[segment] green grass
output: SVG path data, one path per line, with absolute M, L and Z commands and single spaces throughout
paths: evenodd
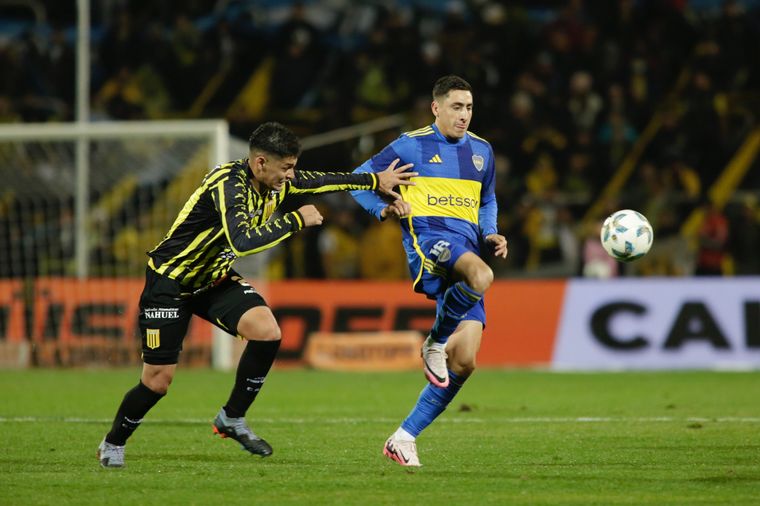
M 136 383 L 138 370 L 64 370 L 0 371 L 0 505 L 105 504 L 299 504 L 601 504 L 757 504 L 760 500 L 760 373 L 716 373 L 692 372 L 596 374 L 478 370 L 446 413 L 417 440 L 424 468 L 408 471 L 381 456 L 382 442 L 407 414 L 424 382 L 421 373 L 338 373 L 275 369 L 247 419 L 273 446 L 276 453 L 266 460 L 246 454 L 234 442 L 213 437 L 209 423 L 228 394 L 233 374 L 180 369 L 170 394 L 157 405 L 127 446 L 127 468 L 101 470 L 94 455 L 124 392 Z

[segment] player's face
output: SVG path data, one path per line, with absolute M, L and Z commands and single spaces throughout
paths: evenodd
M 255 180 L 261 185 L 268 189 L 280 191 L 285 183 L 294 178 L 294 172 L 297 161 L 297 157 L 278 157 L 274 155 L 266 154 L 261 154 L 249 159 L 249 163 L 254 173 Z
M 434 100 L 432 104 L 432 109 L 433 113 L 436 117 L 435 124 L 443 135 L 449 138 L 456 139 L 462 138 L 466 133 L 472 117 L 473 105 L 473 99 L 470 91 L 462 90 L 452 90 L 439 100 Z

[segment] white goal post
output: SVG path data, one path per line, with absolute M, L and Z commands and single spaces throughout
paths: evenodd
M 87 145 L 91 140 L 106 139 L 153 139 L 163 137 L 207 139 L 210 145 L 208 152 L 208 167 L 227 161 L 229 146 L 228 122 L 220 120 L 177 121 L 124 121 L 26 124 L 0 125 L 0 143 L 6 143 L 30 141 L 73 141 L 78 143 L 75 159 L 76 175 L 76 209 L 75 218 L 77 235 L 76 246 L 76 255 L 77 275 L 83 278 L 87 276 L 88 267 L 85 224 L 89 208 L 88 194 L 90 169 L 90 156 L 83 156 L 88 152 Z
M 0 125 L 0 242 L 0 342 L 33 344 L 32 363 L 36 365 L 83 365 L 89 363 L 123 364 L 135 359 L 134 346 L 135 313 L 146 262 L 145 253 L 161 240 L 183 205 L 209 169 L 217 164 L 245 156 L 248 142 L 230 137 L 226 120 L 176 121 L 145 121 Z M 405 121 L 404 115 L 394 115 L 301 139 L 304 151 L 352 140 L 363 153 L 375 147 L 375 136 L 397 132 Z M 197 356 L 196 364 L 209 363 L 217 369 L 232 369 L 238 352 L 234 339 L 213 327 L 209 351 L 207 329 L 195 333 L 191 327 L 182 357 Z M 267 255 L 256 255 L 239 260 L 238 272 L 255 280 L 259 289 L 265 292 Z M 196 335 L 206 348 L 194 348 Z M 102 349 L 117 349 L 105 358 Z
M 4 322 L 2 340 L 17 342 L 31 340 L 38 351 L 54 341 L 63 342 L 85 336 L 81 341 L 87 346 L 98 339 L 85 323 L 76 323 L 82 311 L 105 299 L 103 292 L 111 294 L 132 291 L 144 271 L 146 253 L 166 232 L 183 204 L 209 169 L 230 159 L 230 141 L 227 122 L 223 120 L 119 121 L 0 125 L 0 261 L 0 283 L 22 283 L 28 287 L 24 310 L 7 313 L 29 315 L 22 324 Z M 211 357 L 216 366 L 227 367 L 232 338 L 213 335 Z M 129 346 L 134 321 L 125 323 L 114 346 Z M 114 320 L 119 315 L 95 314 L 90 321 Z M 70 288 L 78 278 L 82 291 L 88 291 L 83 295 Z M 98 327 L 114 334 L 120 330 L 119 325 Z M 69 308 L 73 301 L 60 299 L 82 299 L 82 306 Z M 111 284 L 86 283 L 94 279 L 108 279 Z M 43 292 L 50 293 L 51 302 L 41 301 Z M 18 301 L 9 300 L 10 308 Z

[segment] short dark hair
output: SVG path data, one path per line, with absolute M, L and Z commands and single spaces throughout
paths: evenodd
M 436 100 L 448 94 L 452 90 L 463 90 L 472 92 L 472 87 L 467 81 L 460 77 L 455 75 L 448 75 L 438 79 L 434 85 L 432 92 L 433 99 Z
M 249 139 L 249 146 L 250 152 L 259 151 L 275 155 L 279 157 L 299 157 L 301 150 L 301 146 L 299 138 L 291 130 L 279 123 L 275 122 L 266 122 L 254 130 Z

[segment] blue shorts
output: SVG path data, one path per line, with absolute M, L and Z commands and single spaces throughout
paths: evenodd
M 438 314 L 440 312 L 446 290 L 456 281 L 452 279 L 456 261 L 466 252 L 480 253 L 476 250 L 462 243 L 454 243 L 447 239 L 435 237 L 423 240 L 418 244 L 425 257 L 421 275 L 414 285 L 415 291 L 426 294 L 431 299 L 435 299 Z M 485 326 L 486 321 L 484 303 L 484 297 L 467 313 L 464 320 L 474 320 L 479 321 Z M 419 264 L 417 264 L 417 272 L 419 272 Z

